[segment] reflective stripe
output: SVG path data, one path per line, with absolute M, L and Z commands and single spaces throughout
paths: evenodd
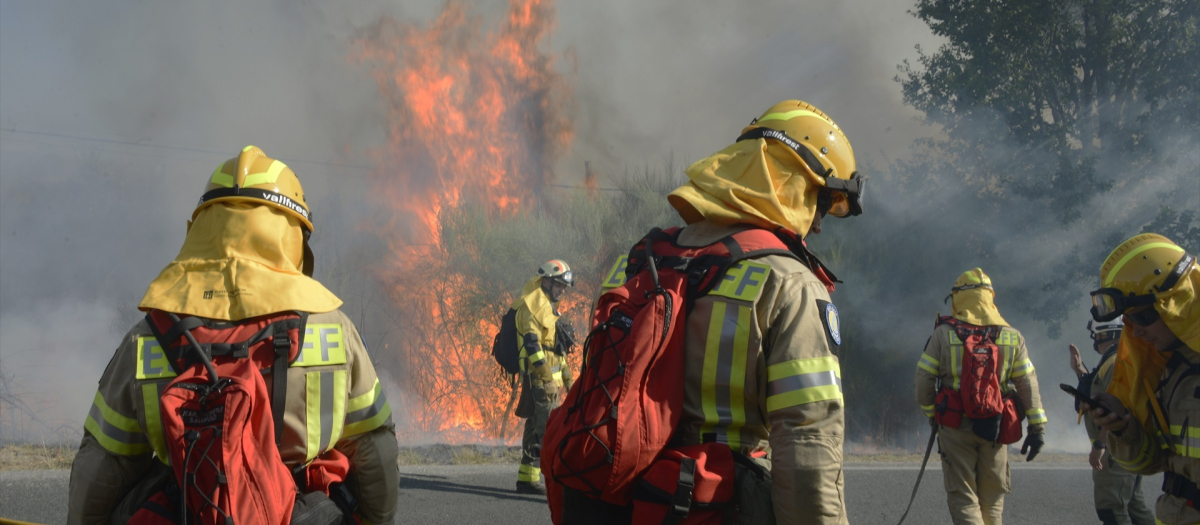
M 146 426 L 145 433 L 148 438 L 152 448 L 159 460 L 166 465 L 170 464 L 169 453 L 165 443 L 159 403 L 162 391 L 169 382 L 158 382 L 156 383 L 146 383 L 141 385 Z
M 85 421 L 85 427 L 106 450 L 118 455 L 136 455 L 148 453 L 151 449 L 146 437 L 136 419 L 126 417 L 116 412 L 108 406 L 100 392 L 96 392 L 93 404 Z
M 936 376 L 940 374 L 940 362 L 935 358 L 927 354 L 922 354 L 921 358 L 918 363 L 918 367 Z
M 296 367 L 307 367 L 346 364 L 346 348 L 344 340 L 345 331 L 340 323 L 330 324 L 310 324 L 306 326 L 304 340 L 300 354 L 291 366 Z
M 523 482 L 536 483 L 540 481 L 540 468 L 535 467 L 528 465 L 522 464 L 519 466 L 518 477 L 518 481 Z
M 227 188 L 231 188 L 234 183 L 234 179 L 233 175 L 227 174 L 222 171 L 224 164 L 222 164 L 215 169 L 210 180 L 211 183 L 217 185 Z
M 772 113 L 763 116 L 756 121 L 761 122 L 769 120 L 781 120 L 786 121 L 799 116 L 808 116 L 818 118 L 825 122 L 830 122 L 829 120 L 816 113 L 809 110 L 799 109 L 786 112 Z
M 934 417 L 935 413 L 935 405 L 921 405 L 921 408 L 927 417 Z
M 1125 264 L 1136 256 L 1147 250 L 1157 248 L 1165 248 L 1184 253 L 1182 248 L 1171 243 L 1163 242 L 1156 242 L 1143 245 L 1131 251 L 1121 258 L 1117 264 L 1112 267 L 1108 274 L 1103 287 L 1111 287 L 1114 280 Z
M 1185 457 L 1194 458 L 1200 458 L 1200 428 L 1190 427 L 1186 427 L 1186 437 L 1184 434 L 1184 427 L 1181 425 L 1171 425 L 1170 430 L 1171 434 L 1168 438 L 1175 453 Z
M 1047 423 L 1048 419 L 1044 410 L 1045 409 L 1030 409 L 1025 413 L 1029 419 L 1029 424 L 1042 424 Z
M 746 306 L 739 306 L 736 329 L 733 342 L 732 366 L 730 370 L 728 396 L 732 420 L 728 427 L 727 433 L 729 437 L 728 444 L 733 450 L 740 450 L 740 432 L 746 421 L 745 410 L 745 386 L 747 354 L 751 325 L 751 308 Z
M 250 187 L 263 184 L 273 184 L 277 181 L 279 174 L 287 167 L 284 163 L 278 160 L 274 160 L 266 172 L 253 173 L 246 176 L 243 183 L 243 187 Z
M 535 368 L 539 366 L 538 363 L 542 362 L 546 359 L 544 350 L 538 349 L 540 350 L 531 356 L 527 356 L 525 349 L 523 345 L 519 353 L 519 363 L 522 371 L 526 371 L 531 368 Z
M 343 433 L 343 437 L 348 437 L 364 433 L 380 427 L 390 415 L 391 409 L 382 391 L 380 382 L 376 379 L 374 386 L 370 392 L 349 400 Z
M 1031 362 L 1027 357 L 1018 362 L 1014 367 L 1011 373 L 1011 378 L 1014 379 L 1022 377 L 1035 370 Z
M 725 443 L 735 449 L 740 448 L 740 429 L 745 425 L 745 382 L 747 353 L 751 331 L 751 310 L 749 306 L 731 304 L 723 301 L 715 301 L 709 323 L 702 374 L 701 399 L 705 420 L 701 427 L 701 434 L 715 433 L 718 442 Z
M 330 449 L 340 438 L 345 417 L 347 370 L 335 370 L 333 371 L 311 372 L 305 373 L 306 385 L 306 394 L 305 398 L 306 408 L 306 463 L 310 462 L 320 454 Z
M 1110 455 L 1115 462 L 1124 469 L 1131 472 L 1136 472 L 1141 470 L 1148 466 L 1152 459 L 1152 455 L 1148 453 L 1149 448 L 1148 445 L 1150 440 L 1150 436 L 1143 436 L 1141 449 L 1138 453 L 1132 460 L 1127 462 L 1119 459 L 1116 456 Z
M 952 384 L 951 386 L 953 390 L 960 391 L 960 375 L 961 371 L 960 364 L 962 359 L 963 349 L 963 343 L 954 331 L 948 331 L 950 346 L 951 360 Z
M 248 187 L 264 184 L 271 184 L 276 182 L 280 173 L 287 167 L 282 161 L 274 160 L 266 172 L 260 172 L 247 175 L 241 186 Z M 233 187 L 235 180 L 234 176 L 223 172 L 224 163 L 215 169 L 210 180 L 214 184 L 227 188 Z
M 767 411 L 770 412 L 802 404 L 832 400 L 842 401 L 840 368 L 836 357 L 824 357 L 793 360 L 769 366 L 767 372 Z
M 617 260 L 608 274 L 602 284 L 602 288 L 615 288 L 621 286 L 625 283 L 626 277 L 625 273 L 628 261 L 628 255 L 621 255 Z
M 141 380 L 167 378 L 176 376 L 161 346 L 153 336 L 140 336 L 137 340 L 136 350 L 135 373 L 136 379 Z

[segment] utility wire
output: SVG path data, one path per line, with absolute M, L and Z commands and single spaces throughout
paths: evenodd
M 8 128 L 0 128 L 0 131 L 4 131 L 17 134 L 32 135 L 93 142 L 149 148 L 176 151 L 228 156 L 227 152 L 198 148 L 142 143 L 125 140 L 111 139 L 47 132 Z M 343 164 L 312 160 L 296 159 L 288 156 L 288 163 L 317 165 L 329 167 L 368 170 L 373 167 L 364 165 Z
M 0 128 L 1 131 L 17 134 L 49 137 L 73 140 L 140 147 L 154 149 L 206 154 L 225 157 L 229 153 L 227 152 L 199 148 L 143 143 L 126 140 L 109 139 L 40 131 L 36 131 L 11 128 Z M 284 157 L 288 159 L 288 164 L 303 164 L 316 165 L 337 168 L 344 168 L 364 170 L 372 170 L 373 166 L 334 163 L 322 161 L 308 160 Z M 548 183 L 547 186 L 569 189 L 589 189 L 581 185 L 572 185 L 557 183 Z M 591 189 L 613 192 L 629 192 L 633 190 L 618 188 L 596 187 Z

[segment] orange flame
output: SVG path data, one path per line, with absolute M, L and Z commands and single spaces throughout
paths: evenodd
M 555 22 L 553 0 L 510 0 L 507 19 L 491 30 L 461 2 L 452 0 L 427 28 L 385 18 L 358 41 L 357 60 L 368 64 L 386 103 L 388 146 L 377 153 L 379 167 L 373 174 L 374 192 L 393 212 L 390 222 L 377 233 L 392 247 L 383 277 L 402 316 L 403 342 L 390 348 L 403 371 L 403 387 L 412 396 L 398 414 L 398 426 L 406 426 L 414 439 L 434 439 L 451 442 L 513 440 L 516 427 L 510 404 L 512 391 L 489 354 L 494 326 L 512 298 L 498 298 L 492 307 L 469 309 L 462 298 L 478 285 L 472 276 L 453 272 L 444 261 L 440 219 L 443 212 L 465 201 L 483 203 L 489 216 L 502 217 L 535 205 L 546 184 L 554 180 L 553 166 L 570 145 L 574 131 L 564 112 L 572 93 L 566 78 L 556 70 L 556 57 L 543 48 Z

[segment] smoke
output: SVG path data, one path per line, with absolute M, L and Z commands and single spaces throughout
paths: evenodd
M 249 143 L 288 163 L 303 180 L 316 221 L 317 276 L 346 301 L 344 309 L 358 325 L 375 357 L 397 338 L 395 311 L 373 276 L 388 246 L 359 226 L 383 213 L 368 197 L 373 159 L 366 154 L 389 140 L 386 101 L 366 66 L 348 58 L 352 43 L 384 16 L 425 27 L 442 12 L 443 2 L 233 2 L 152 3 L 7 0 L 0 5 L 0 347 L 0 376 L 26 389 L 30 406 L 46 407 L 41 426 L 0 421 L 0 440 L 55 438 L 57 424 L 79 429 L 98 379 L 121 334 L 138 318 L 135 305 L 149 282 L 175 254 L 182 241 L 186 220 L 211 169 Z M 575 80 L 574 141 L 553 170 L 561 183 L 577 185 L 590 165 L 597 187 L 611 185 L 614 176 L 672 156 L 686 164 L 728 144 L 749 120 L 780 99 L 802 98 L 832 114 L 853 142 L 865 171 L 872 171 L 867 216 L 833 223 L 815 244 L 847 281 L 833 298 L 847 311 L 847 343 L 872 349 L 846 355 L 844 376 L 889 369 L 886 393 L 906 419 L 920 420 L 910 393 L 913 366 L 947 290 L 960 271 L 981 265 L 997 280 L 999 308 L 1026 335 L 1052 419 L 1051 447 L 1082 450 L 1082 432 L 1068 427 L 1070 406 L 1052 387 L 1067 378 L 1066 341 L 1085 341 L 1083 307 L 1066 321 L 1063 339 L 1049 340 L 1042 320 L 1018 311 L 1021 298 L 1006 292 L 1054 271 L 1054 262 L 1072 257 L 1070 239 L 1100 242 L 1132 232 L 1097 229 L 1079 222 L 1046 236 L 1043 212 L 1032 202 L 1000 210 L 983 210 L 959 181 L 904 172 L 900 162 L 922 152 L 909 149 L 914 139 L 939 133 L 920 124 L 892 79 L 897 63 L 914 56 L 913 45 L 933 48 L 941 43 L 903 5 L 862 0 L 799 7 L 793 2 L 643 2 L 616 0 L 557 5 L 558 20 L 548 44 Z M 1195 210 L 1195 177 L 1196 153 L 1179 152 L 1180 169 L 1089 203 L 1086 213 L 1131 225 L 1150 218 L 1128 216 L 1127 200 L 1173 199 Z M 507 2 L 490 0 L 474 8 L 485 24 L 495 24 Z M 981 213 L 995 219 L 964 236 L 954 217 Z M 883 411 L 882 397 L 848 407 L 851 414 Z M 388 394 L 400 404 L 405 388 L 389 379 Z M 971 258 L 981 244 L 996 256 L 985 261 Z

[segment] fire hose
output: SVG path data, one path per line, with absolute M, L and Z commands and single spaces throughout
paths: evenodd
M 933 426 L 924 456 L 922 464 L 907 507 L 897 524 L 902 525 L 912 506 L 916 496 L 931 453 L 932 448 L 935 442 L 939 426 Z

